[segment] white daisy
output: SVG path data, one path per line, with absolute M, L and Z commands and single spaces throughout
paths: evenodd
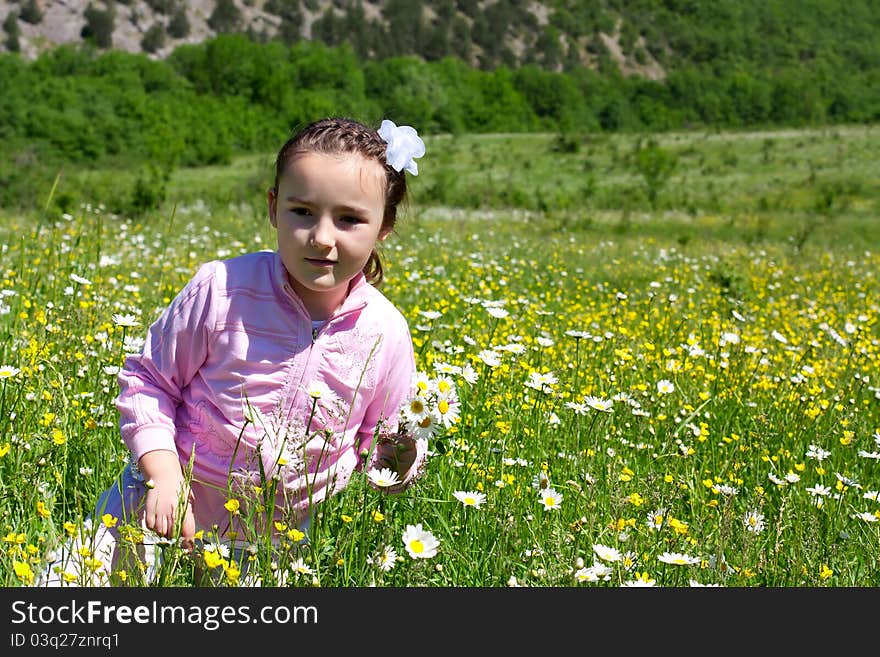
M 652 511 L 647 515 L 647 524 L 649 528 L 655 531 L 659 531 L 663 526 L 667 510 L 660 508 Z
M 584 399 L 584 403 L 595 410 L 602 412 L 612 412 L 613 402 L 612 400 L 587 395 Z
M 461 368 L 461 376 L 469 385 L 473 385 L 478 379 L 478 374 L 470 364 L 467 364 Z
M 679 565 L 692 565 L 700 563 L 700 557 L 693 557 L 683 553 L 665 552 L 658 557 L 659 561 L 670 564 Z
M 431 532 L 423 529 L 421 523 L 414 525 L 407 525 L 402 537 L 406 549 L 412 559 L 425 559 L 434 557 L 437 553 L 439 546 L 439 542 Z
M 304 387 L 304 389 L 310 398 L 317 400 L 331 400 L 337 396 L 335 394 L 324 381 L 313 381 Z
M 220 556 L 224 558 L 229 558 L 230 552 L 228 545 L 215 542 L 209 542 L 204 545 L 204 551 L 208 552 L 212 552 L 217 551 Z
M 290 568 L 295 574 L 300 575 L 308 575 L 313 574 L 313 570 L 306 564 L 302 558 L 298 558 L 290 564 Z
M 622 557 L 621 553 L 618 549 L 600 544 L 594 544 L 593 549 L 596 555 L 601 559 L 608 562 L 615 562 L 620 561 Z
M 453 495 L 464 507 L 471 507 L 479 509 L 482 504 L 486 501 L 486 495 L 480 492 L 472 491 L 454 491 Z
M 525 384 L 528 387 L 543 392 L 549 392 L 551 387 L 557 383 L 557 378 L 554 373 L 550 372 L 545 373 L 531 372 Z
M 820 462 L 832 454 L 830 451 L 827 451 L 816 445 L 810 444 L 807 452 L 806 453 L 806 457 L 814 459 Z
M 563 496 L 552 488 L 544 488 L 539 491 L 539 502 L 543 505 L 545 510 L 548 511 L 559 509 Z
M 740 341 L 740 337 L 737 333 L 729 332 L 724 332 L 721 337 L 719 344 L 721 346 L 728 344 L 738 344 Z
M 0 368 L 0 379 L 4 379 L 13 377 L 20 373 L 20 369 L 9 365 L 2 365 Z
M 116 326 L 123 327 L 135 327 L 140 325 L 140 321 L 132 314 L 121 314 L 115 313 L 110 317 Z
M 782 334 L 776 330 L 771 332 L 771 335 L 774 339 L 783 344 L 787 344 L 788 342 L 787 338 Z
M 485 364 L 490 367 L 496 367 L 501 364 L 501 360 L 500 356 L 497 351 L 491 350 L 482 350 L 477 357 Z
M 429 440 L 438 434 L 441 425 L 434 412 L 430 412 L 416 423 L 408 425 L 412 434 L 415 439 L 424 439 Z
M 656 581 L 652 578 L 636 578 L 638 579 L 628 580 L 622 583 L 620 587 L 656 587 Z
M 456 403 L 450 403 L 450 401 L 446 399 L 440 399 L 437 403 L 434 411 L 440 422 L 445 428 L 448 428 L 457 422 L 460 416 L 459 411 L 459 405 Z
M 565 406 L 570 409 L 574 411 L 578 415 L 585 415 L 589 412 L 586 403 L 570 402 L 565 402 Z
M 392 546 L 385 546 L 377 555 L 369 557 L 367 559 L 368 564 L 377 566 L 381 570 L 384 572 L 388 572 L 396 565 L 397 555 L 395 548 Z
M 854 487 L 858 489 L 862 489 L 862 485 L 857 482 L 851 478 L 845 476 L 835 472 L 835 475 L 839 481 L 843 484 L 847 486 Z
M 400 483 L 400 481 L 398 473 L 388 468 L 379 469 L 374 467 L 368 471 L 367 476 L 371 483 L 376 486 L 382 488 L 390 487 Z
M 462 368 L 445 362 L 435 361 L 433 366 L 436 371 L 442 375 L 462 375 Z
M 873 523 L 878 521 L 878 517 L 874 513 L 868 512 L 863 512 L 861 513 L 857 513 L 852 516 L 855 519 L 860 519 L 866 522 Z
M 673 383 L 667 379 L 661 379 L 656 383 L 657 390 L 659 394 L 670 394 L 675 391 L 675 387 Z
M 422 371 L 418 371 L 413 375 L 412 386 L 414 391 L 413 395 L 424 397 L 435 388 L 430 376 L 426 373 Z
M 457 402 L 458 400 L 457 392 L 454 381 L 447 375 L 440 375 L 434 382 L 434 388 L 436 393 L 439 398 L 447 400 L 451 402 Z
M 760 513 L 756 508 L 746 513 L 743 518 L 743 523 L 747 530 L 755 534 L 760 534 L 764 527 L 764 515 Z
M 425 397 L 417 394 L 408 399 L 401 408 L 401 412 L 406 420 L 412 424 L 418 424 L 421 420 L 430 415 L 430 410 L 428 402 Z
M 89 286 L 93 284 L 91 281 L 76 274 L 70 274 L 70 279 L 76 283 L 87 286 Z

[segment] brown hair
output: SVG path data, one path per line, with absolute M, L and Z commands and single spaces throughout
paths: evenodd
M 404 171 L 396 171 L 386 163 L 386 143 L 376 131 L 357 121 L 345 118 L 326 118 L 311 123 L 292 136 L 281 148 L 276 158 L 274 188 L 278 188 L 279 179 L 292 159 L 301 154 L 310 152 L 328 154 L 357 153 L 368 159 L 377 160 L 385 169 L 386 175 L 384 211 L 381 232 L 391 232 L 396 225 L 397 209 L 406 197 L 407 189 Z M 367 282 L 378 287 L 383 279 L 383 266 L 378 252 L 374 247 L 363 269 Z

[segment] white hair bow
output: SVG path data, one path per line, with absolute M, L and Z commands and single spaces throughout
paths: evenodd
M 425 146 L 415 129 L 410 126 L 398 126 L 392 121 L 384 119 L 378 131 L 379 136 L 387 143 L 386 154 L 386 162 L 397 171 L 404 169 L 414 175 L 418 175 L 418 169 L 415 159 L 425 155 Z

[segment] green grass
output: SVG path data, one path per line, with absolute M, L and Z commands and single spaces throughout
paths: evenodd
M 432 137 L 412 188 L 414 202 L 385 246 L 387 279 L 382 289 L 411 322 L 419 368 L 433 375 L 449 370 L 461 400 L 461 421 L 433 443 L 427 470 L 417 485 L 398 497 L 379 494 L 359 474 L 348 489 L 322 505 L 309 548 L 259 546 L 250 569 L 268 582 L 301 558 L 312 573 L 286 575 L 292 585 L 508 586 L 611 586 L 652 580 L 657 586 L 688 586 L 690 581 L 729 586 L 875 586 L 880 580 L 878 474 L 880 446 L 880 295 L 877 214 L 876 134 L 867 127 L 804 132 L 655 135 L 660 148 L 677 154 L 680 164 L 651 207 L 626 157 L 635 137 L 586 138 L 576 153 L 553 153 L 554 136 Z M 67 219 L 9 215 L 0 222 L 0 363 L 21 371 L 0 381 L 0 521 L 3 526 L 0 583 L 17 587 L 41 568 L 46 550 L 83 521 L 98 495 L 116 476 L 125 456 L 116 425 L 115 378 L 106 368 L 121 364 L 123 335 L 110 316 L 133 312 L 147 325 L 203 261 L 275 245 L 264 210 L 260 173 L 272 159 L 253 155 L 225 168 L 176 172 L 168 184 L 169 202 L 182 193 L 172 222 L 169 208 L 136 221 L 80 208 Z M 436 557 L 417 561 L 407 556 L 401 537 L 406 526 L 419 523 L 441 541 Z M 158 585 L 192 585 L 201 556 L 187 557 L 171 547 Z M 504 206 L 497 188 L 505 181 L 525 195 L 554 192 L 570 200 L 566 207 Z M 576 196 L 586 157 L 592 160 L 597 189 L 580 202 Z M 562 499 L 557 509 L 545 510 L 535 484 L 543 476 Z M 386 544 L 401 558 L 388 573 L 367 562 Z M 488 499 L 480 508 L 465 508 L 452 495 L 457 490 L 482 491 Z M 253 198 L 230 210 L 224 193 L 253 187 Z M 439 200 L 429 188 L 453 170 L 449 198 Z M 211 569 L 219 586 L 234 583 L 235 573 L 221 565 Z M 532 376 L 556 377 L 543 391 L 525 385 Z M 613 402 L 609 413 L 584 405 L 591 398 Z M 668 564 L 663 554 L 693 557 L 693 565 Z M 469 365 L 479 377 L 470 385 L 456 372 Z M 820 204 L 822 186 L 836 183 L 830 203 Z M 623 561 L 601 561 L 606 547 L 618 551 Z M 485 350 L 494 350 L 501 364 L 487 365 Z M 497 319 L 488 312 L 496 304 L 510 314 Z M 72 283 L 71 274 L 87 278 L 92 285 Z M 772 138 L 768 162 L 761 149 Z M 203 198 L 204 210 L 187 208 Z

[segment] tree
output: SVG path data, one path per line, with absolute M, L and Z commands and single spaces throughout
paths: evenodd
M 671 176 L 677 165 L 677 157 L 671 152 L 663 149 L 652 139 L 645 145 L 638 143 L 634 159 L 635 168 L 642 176 L 647 196 L 652 208 L 656 210 L 658 194 Z
M 154 54 L 165 45 L 165 30 L 162 24 L 157 21 L 148 29 L 141 42 L 141 46 L 144 51 L 149 53 Z
M 302 38 L 303 15 L 298 2 L 285 2 L 281 0 L 268 0 L 264 6 L 264 11 L 277 15 L 281 19 L 276 36 L 284 43 L 291 46 Z
M 232 0 L 217 0 L 214 10 L 209 17 L 207 22 L 209 27 L 217 33 L 231 33 L 239 31 L 241 23 L 242 16 L 241 12 Z
M 106 49 L 112 48 L 112 38 L 115 25 L 115 13 L 112 8 L 103 10 L 98 9 L 90 2 L 85 11 L 86 24 L 81 31 L 81 36 L 88 41 L 95 43 L 99 48 Z
M 174 38 L 184 38 L 188 36 L 190 32 L 190 24 L 187 16 L 185 4 L 176 8 L 169 21 L 167 29 L 167 33 Z
M 3 28 L 7 35 L 7 38 L 5 44 L 6 49 L 11 52 L 20 52 L 20 45 L 19 41 L 20 29 L 18 25 L 18 16 L 17 12 L 11 11 L 7 16 L 3 23 Z
M 35 0 L 29 0 L 21 5 L 20 19 L 26 22 L 35 25 L 40 23 L 43 17 L 43 13 Z
M 155 12 L 165 15 L 171 12 L 175 4 L 174 0 L 145 0 L 145 3 Z

